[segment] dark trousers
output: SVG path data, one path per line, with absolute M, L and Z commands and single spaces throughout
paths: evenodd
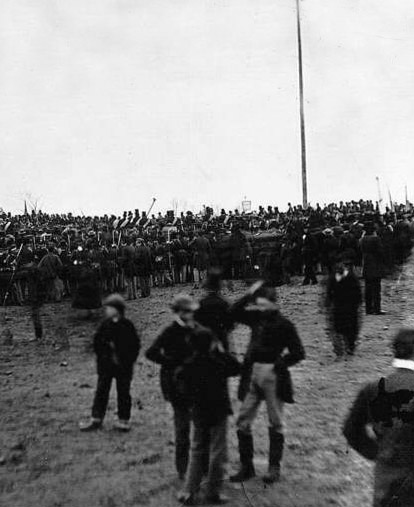
M 93 404 L 92 413 L 92 417 L 95 419 L 103 420 L 106 413 L 112 381 L 115 377 L 117 392 L 118 416 L 120 420 L 128 421 L 130 419 L 131 411 L 131 402 L 130 389 L 132 378 L 132 369 L 124 370 L 113 369 L 113 370 L 102 371 L 98 372 L 98 378 L 97 387 Z
M 149 297 L 150 295 L 150 277 L 149 275 L 147 276 L 139 276 L 139 283 L 141 291 L 141 296 L 144 297 Z
M 175 463 L 178 474 L 183 475 L 186 473 L 189 461 L 190 439 L 191 415 L 190 407 L 173 405 L 174 417 L 175 441 Z
M 227 418 L 225 418 L 213 426 L 207 426 L 197 421 L 194 421 L 194 430 L 191 448 L 191 458 L 189 472 L 186 483 L 186 490 L 189 494 L 194 495 L 198 493 L 202 480 L 203 475 L 207 473 L 207 495 L 212 496 L 217 495 L 221 490 L 224 474 L 224 467 L 227 457 Z M 206 456 L 209 457 L 208 465 L 206 470 Z
M 346 332 L 347 333 L 334 332 L 332 336 L 332 340 L 334 351 L 337 356 L 341 356 L 345 353 L 343 352 L 352 353 L 355 351 L 356 342 L 358 337 L 358 333 Z
M 365 278 L 365 297 L 366 313 L 377 313 L 381 311 L 381 278 Z
M 43 334 L 43 330 L 42 325 L 40 314 L 40 307 L 38 306 L 32 306 L 31 312 L 32 320 L 34 325 L 35 335 L 37 339 L 41 339 Z
M 303 285 L 309 285 L 309 283 L 316 284 L 317 280 L 315 272 L 314 265 L 309 263 L 310 264 L 305 264 L 304 273 L 305 276 L 303 281 Z

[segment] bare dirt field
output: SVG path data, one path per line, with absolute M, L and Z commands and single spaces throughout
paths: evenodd
M 29 309 L 15 308 L 8 310 L 8 323 L 14 334 L 13 345 L 0 347 L 0 505 L 6 507 L 129 507 L 143 505 L 165 507 L 179 505 L 175 498 L 178 486 L 173 465 L 172 417 L 168 406 L 163 402 L 159 388 L 158 367 L 146 361 L 141 353 L 133 384 L 133 429 L 128 435 L 118 434 L 112 428 L 115 412 L 115 397 L 113 392 L 104 430 L 94 434 L 81 434 L 78 429 L 78 421 L 88 417 L 96 380 L 94 358 L 89 347 L 97 322 L 87 321 L 73 314 L 68 303 L 46 306 L 43 311 L 46 333 L 43 343 L 29 342 L 32 332 Z M 398 328 L 413 321 L 410 315 L 414 292 L 414 262 L 413 258 L 402 271 L 384 283 L 384 306 L 388 313 L 384 317 L 365 317 L 358 350 L 354 360 L 344 363 L 334 363 L 330 342 L 325 330 L 325 317 L 320 305 L 322 286 L 301 288 L 298 279 L 293 285 L 279 289 L 281 309 L 297 326 L 307 351 L 307 360 L 292 370 L 296 389 L 296 403 L 286 409 L 287 447 L 284 460 L 282 482 L 266 489 L 258 478 L 238 488 L 226 483 L 224 492 L 231 498 L 230 507 L 252 506 L 259 507 L 365 507 L 371 504 L 372 466 L 348 448 L 341 434 L 342 422 L 350 404 L 361 384 L 378 377 L 389 368 L 391 356 L 389 341 Z M 144 350 L 155 337 L 158 329 L 170 319 L 168 304 L 180 288 L 153 290 L 153 297 L 129 304 L 128 315 L 142 331 Z M 255 427 L 257 466 L 260 472 L 266 468 L 267 424 L 262 410 Z M 248 338 L 248 328 L 238 327 L 233 334 L 233 345 L 240 354 L 244 351 Z M 236 436 L 232 417 L 229 427 L 230 470 L 237 465 Z M 225 293 L 232 301 L 242 294 L 246 285 L 239 283 Z M 234 396 L 236 387 L 235 381 L 232 386 L 235 413 L 239 405 Z

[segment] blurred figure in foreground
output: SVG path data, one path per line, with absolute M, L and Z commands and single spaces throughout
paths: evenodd
M 232 413 L 226 378 L 238 375 L 240 371 L 240 365 L 236 359 L 226 352 L 221 343 L 208 329 L 200 331 L 192 340 L 193 354 L 183 365 L 178 377 L 189 399 L 194 430 L 191 448 L 191 459 L 184 492 L 178 497 L 183 505 L 196 505 L 202 479 L 205 469 L 205 457 L 209 455 L 209 460 L 206 475 L 206 503 L 218 505 L 225 504 L 228 500 L 220 495 L 224 474 L 224 465 L 227 459 L 227 419 Z
M 352 265 L 351 261 L 344 261 L 336 264 L 334 272 L 329 279 L 327 289 L 327 305 L 330 316 L 333 347 L 338 360 L 342 359 L 345 354 L 352 356 L 355 352 L 355 348 L 359 332 L 359 308 L 362 300 L 360 284 L 352 270 Z
M 344 434 L 350 446 L 367 459 L 375 461 L 374 500 L 373 507 L 412 507 L 414 503 L 414 328 L 399 331 L 393 342 L 394 355 L 393 370 L 388 376 L 365 386 L 357 396 L 344 425 Z

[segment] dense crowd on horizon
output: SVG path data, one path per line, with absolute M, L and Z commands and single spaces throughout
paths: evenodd
M 381 218 L 387 223 L 394 222 L 407 216 L 411 217 L 413 207 L 410 203 L 387 206 L 383 212 L 379 210 L 384 208 L 377 201 L 362 200 L 334 203 L 322 206 L 318 203 L 314 206 L 310 205 L 305 208 L 301 205 L 293 206 L 289 202 L 286 210 L 282 211 L 276 206 L 259 207 L 257 211 L 223 210 L 219 213 L 215 213 L 212 207 L 204 207 L 203 211 L 196 214 L 191 211 L 177 213 L 172 210 L 156 215 L 138 211 L 124 211 L 122 215 L 85 216 L 71 214 L 50 214 L 32 210 L 32 213 L 14 214 L 0 210 L 0 238 L 4 244 L 4 238 L 12 236 L 18 240 L 30 236 L 50 238 L 56 239 L 58 235 L 72 235 L 78 233 L 102 232 L 109 231 L 126 232 L 127 235 L 134 234 L 144 237 L 153 237 L 165 227 L 175 226 L 182 232 L 189 232 L 199 230 L 216 232 L 238 226 L 246 230 L 255 231 L 272 228 L 284 230 L 293 223 L 299 222 L 313 228 L 327 225 L 331 226 L 365 218 L 367 214 L 372 217 Z M 110 237 L 101 237 L 101 241 L 111 241 Z
M 47 214 L 40 211 L 16 215 L 0 212 L 0 295 L 4 299 L 8 283 L 13 273 L 13 290 L 9 291 L 8 301 L 22 304 L 27 296 L 25 279 L 28 267 L 37 266 L 48 253 L 58 256 L 61 264 L 52 275 L 62 280 L 61 294 L 72 295 L 81 275 L 87 270 L 93 274 L 102 293 L 128 290 L 128 298 L 135 298 L 139 277 L 150 277 L 150 286 L 162 286 L 177 283 L 201 283 L 207 269 L 213 266 L 221 268 L 226 279 L 250 279 L 261 277 L 277 285 L 289 282 L 291 276 L 302 275 L 306 265 L 314 265 L 316 272 L 330 272 L 338 258 L 350 258 L 355 266 L 360 266 L 362 259 L 358 244 L 367 223 L 373 224 L 383 243 L 385 271 L 390 273 L 394 266 L 402 263 L 410 251 L 414 225 L 412 204 L 393 205 L 380 212 L 380 203 L 368 200 L 360 200 L 322 206 L 293 206 L 289 203 L 285 211 L 280 211 L 278 207 L 261 207 L 256 211 L 222 211 L 217 215 L 210 206 L 197 214 L 190 212 L 176 214 L 172 211 L 148 215 L 138 210 L 125 212 L 121 215 L 87 216 L 75 216 L 71 214 Z M 49 296 L 53 300 L 62 298 L 58 296 Z

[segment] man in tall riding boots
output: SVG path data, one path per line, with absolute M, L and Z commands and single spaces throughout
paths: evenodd
M 251 426 L 256 416 L 258 408 L 263 399 L 266 403 L 269 423 L 269 465 L 268 472 L 263 478 L 265 483 L 270 484 L 280 480 L 280 466 L 284 445 L 283 422 L 283 403 L 293 403 L 293 388 L 288 368 L 296 364 L 305 358 L 304 348 L 293 324 L 280 313 L 276 303 L 276 292 L 274 288 L 266 285 L 262 282 L 257 282 L 250 288 L 245 296 L 234 305 L 232 311 L 234 320 L 249 326 L 252 330 L 251 339 L 245 357 L 239 391 L 239 399 L 243 401 L 237 421 L 237 432 L 241 465 L 239 472 L 230 478 L 232 482 L 243 482 L 255 476 L 253 461 L 254 448 Z

